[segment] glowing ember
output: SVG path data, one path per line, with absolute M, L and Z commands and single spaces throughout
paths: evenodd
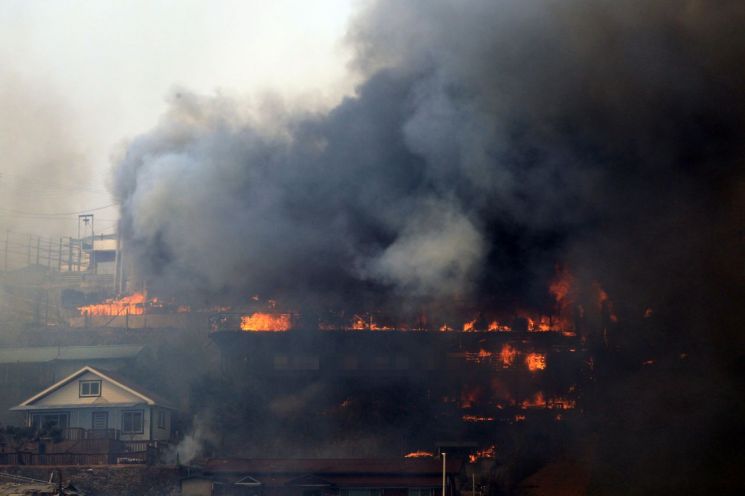
M 542 392 L 538 392 L 531 398 L 525 400 L 520 403 L 520 408 L 524 409 L 535 408 L 544 408 L 552 410 L 554 409 L 559 410 L 567 410 L 575 408 L 576 404 L 574 400 L 563 398 L 552 398 L 547 400 L 544 396 Z
M 438 329 L 442 332 L 448 332 L 453 331 L 453 328 L 447 325 L 448 324 L 444 324 Z
M 472 332 L 476 331 L 475 325 L 477 320 L 475 318 L 474 320 L 467 322 L 463 324 L 463 332 Z
M 467 361 L 475 363 L 480 363 L 488 360 L 492 357 L 492 353 L 484 349 L 480 349 L 478 353 L 468 352 L 464 353 L 464 356 Z
M 473 423 L 482 422 L 495 421 L 494 417 L 481 416 L 471 415 L 463 415 L 461 419 L 465 422 Z
M 544 408 L 547 404 L 545 400 L 542 392 L 537 392 L 533 398 L 527 399 L 523 401 L 520 405 L 521 409 L 534 408 Z
M 492 459 L 496 458 L 496 446 L 493 445 L 478 451 L 472 454 L 469 454 L 469 463 L 476 463 L 480 459 Z
M 531 372 L 535 372 L 546 368 L 545 354 L 539 353 L 530 353 L 525 357 L 525 362 L 528 368 Z
M 351 329 L 356 330 L 393 330 L 393 327 L 384 326 L 377 324 L 371 315 L 364 315 L 355 314 L 352 319 Z
M 552 409 L 562 409 L 560 410 L 574 409 L 576 405 L 576 401 L 563 398 L 554 398 L 547 403 L 547 408 Z
M 508 368 L 512 366 L 517 356 L 518 351 L 508 344 L 504 344 L 500 352 L 500 358 L 503 368 Z
M 479 400 L 481 396 L 481 391 L 477 388 L 473 388 L 466 390 L 462 391 L 461 396 L 461 403 L 460 401 L 461 408 L 465 409 L 472 408 Z
M 274 314 L 257 312 L 250 315 L 241 316 L 241 321 L 240 328 L 244 331 L 288 331 L 291 327 L 291 314 Z
M 365 319 L 364 319 L 358 315 L 354 315 L 352 322 L 352 329 L 357 330 L 362 330 L 369 329 L 369 326 Z
M 547 332 L 555 329 L 551 317 L 547 316 L 541 316 L 536 320 L 534 320 L 530 329 L 534 332 Z
M 404 455 L 404 458 L 423 458 L 434 457 L 434 454 L 430 452 L 426 451 L 415 451 Z
M 549 331 L 560 332 L 571 328 L 570 319 L 559 318 L 546 315 L 537 315 L 524 311 L 518 312 L 518 317 L 525 319 L 527 326 L 527 330 L 530 332 L 551 332 Z
M 146 296 L 142 293 L 136 293 L 117 299 L 106 299 L 103 303 L 90 305 L 79 307 L 82 316 L 108 316 L 131 315 L 140 315 L 144 314 L 144 305 L 146 301 Z
M 549 291 L 553 296 L 560 308 L 569 302 L 568 299 L 573 283 L 573 278 L 570 272 L 564 267 L 557 267 L 557 274 L 555 279 L 549 284 Z
M 501 324 L 497 321 L 493 321 L 489 324 L 488 329 L 488 331 L 493 332 L 509 332 L 512 330 L 509 326 Z

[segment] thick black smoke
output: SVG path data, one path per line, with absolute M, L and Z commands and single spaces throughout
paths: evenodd
M 701 289 L 729 284 L 739 291 L 736 262 L 743 195 L 742 151 L 744 115 L 745 5 L 737 1 L 429 1 L 377 1 L 361 13 L 351 27 L 348 41 L 356 48 L 355 68 L 364 77 L 356 92 L 330 111 L 319 114 L 288 112 L 278 104 L 264 104 L 261 114 L 247 109 L 248 104 L 221 97 L 202 97 L 183 91 L 173 94 L 171 107 L 158 126 L 134 140 L 115 169 L 115 193 L 121 204 L 123 233 L 142 274 L 147 274 L 156 289 L 181 288 L 212 294 L 264 295 L 297 305 L 377 305 L 388 302 L 472 301 L 479 305 L 545 304 L 547 283 L 557 262 L 569 264 L 584 281 L 598 280 L 634 314 L 687 298 L 686 304 L 700 300 Z
M 745 3 L 739 0 L 395 1 L 375 1 L 353 22 L 348 39 L 357 51 L 354 66 L 363 79 L 355 94 L 325 114 L 293 113 L 276 104 L 263 104 L 263 112 L 251 111 L 245 102 L 180 92 L 173 95 L 171 109 L 156 128 L 134 140 L 115 170 L 115 192 L 121 203 L 123 234 L 140 271 L 157 290 L 177 289 L 218 296 L 262 294 L 294 307 L 373 308 L 399 301 L 402 307 L 471 301 L 476 308 L 547 304 L 546 286 L 556 263 L 567 264 L 586 287 L 598 280 L 613 298 L 621 322 L 607 357 L 598 352 L 594 378 L 599 387 L 585 390 L 586 426 L 577 436 L 580 452 L 597 454 L 591 465 L 596 494 L 708 493 L 715 487 L 739 486 L 743 455 L 735 440 L 742 434 L 743 340 L 745 185 L 743 158 L 745 103 Z M 641 319 L 648 307 L 653 317 Z

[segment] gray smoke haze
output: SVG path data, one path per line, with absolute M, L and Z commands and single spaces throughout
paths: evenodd
M 742 291 L 739 277 L 725 268 L 739 251 L 737 232 L 744 196 L 742 157 L 745 73 L 745 4 L 738 1 L 419 1 L 377 1 L 361 12 L 350 28 L 348 41 L 357 50 L 354 66 L 363 79 L 355 94 L 324 114 L 289 111 L 276 101 L 247 102 L 174 91 L 170 109 L 155 128 L 133 140 L 115 168 L 114 191 L 121 204 L 122 229 L 141 273 L 151 278 L 154 290 L 181 289 L 211 294 L 264 295 L 297 305 L 379 305 L 393 300 L 416 301 L 470 300 L 497 306 L 521 302 L 545 304 L 545 287 L 557 262 L 569 263 L 586 281 L 599 280 L 634 313 L 651 304 L 694 303 L 705 288 L 728 286 L 734 295 Z
M 91 191 L 91 167 L 82 144 L 77 138 L 74 113 L 66 103 L 64 95 L 58 94 L 44 82 L 29 80 L 9 70 L 5 70 L 0 75 L 0 149 L 2 155 L 0 170 L 0 228 L 49 236 L 70 236 L 77 220 L 73 215 L 62 216 L 57 214 L 79 210 L 87 199 L 80 197 Z M 6 62 L 6 68 L 14 65 Z

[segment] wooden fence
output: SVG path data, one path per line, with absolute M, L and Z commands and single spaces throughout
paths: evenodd
M 143 451 L 133 451 L 102 453 L 55 453 L 43 454 L 23 452 L 9 453 L 0 453 L 0 465 L 97 465 L 120 464 L 156 464 L 160 454 L 157 448 L 151 447 Z

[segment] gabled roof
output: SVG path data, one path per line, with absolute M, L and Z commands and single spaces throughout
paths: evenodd
M 261 482 L 254 478 L 249 475 L 246 475 L 240 479 L 235 482 L 234 481 L 234 485 L 247 486 L 261 486 L 262 484 Z
M 153 406 L 157 406 L 174 409 L 169 403 L 139 386 L 134 386 L 125 381 L 109 371 L 105 371 L 88 366 L 84 367 L 49 387 L 26 400 L 10 410 L 33 410 L 35 402 L 51 394 L 86 373 L 90 373 L 98 376 L 112 383 L 138 398 L 145 404 Z

